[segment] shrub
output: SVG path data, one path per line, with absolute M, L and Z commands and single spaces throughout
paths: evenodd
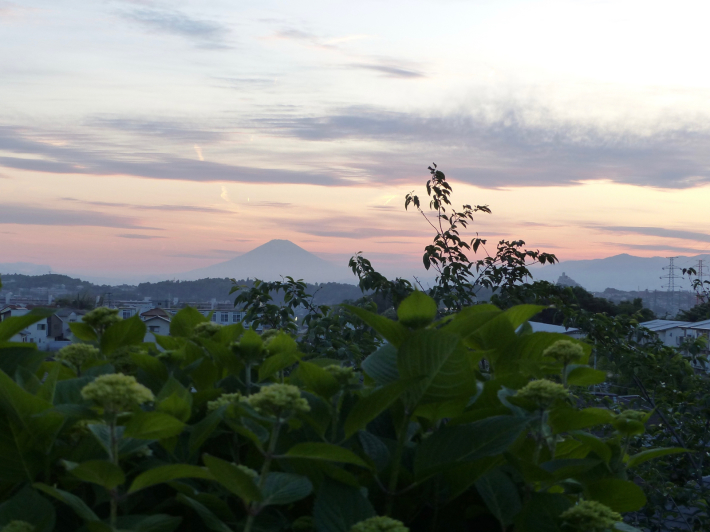
M 352 530 L 443 531 L 488 530 L 540 531 L 632 529 L 617 520 L 620 514 L 643 508 L 645 494 L 630 478 L 629 468 L 679 449 L 655 449 L 628 456 L 629 443 L 642 431 L 645 418 L 629 412 L 618 417 L 602 408 L 580 408 L 575 397 L 586 386 L 603 382 L 605 374 L 587 365 L 591 347 L 555 333 L 531 333 L 520 327 L 543 307 L 525 304 L 502 311 L 492 305 L 477 305 L 437 320 L 431 298 L 417 291 L 402 302 L 397 322 L 356 306 L 348 309 L 381 336 L 379 348 L 358 367 L 343 366 L 340 360 L 301 353 L 290 334 L 273 332 L 268 341 L 239 324 L 205 328 L 206 318 L 191 308 L 180 311 L 171 322 L 171 336 L 156 336 L 157 345 L 141 345 L 146 326 L 137 318 L 78 324 L 75 333 L 97 347 L 95 360 L 82 360 L 80 376 L 59 361 L 47 361 L 30 345 L 0 344 L 0 527 L 47 532 L 131 530 L 136 531 L 209 530 L 348 532 Z M 0 343 L 28 325 L 25 316 L 0 323 Z M 134 375 L 119 375 L 110 360 L 115 352 L 129 355 Z

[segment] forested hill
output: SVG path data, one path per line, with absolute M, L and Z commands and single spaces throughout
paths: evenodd
M 233 285 L 228 278 L 209 278 L 192 281 L 164 281 L 152 283 L 141 283 L 136 286 L 130 285 L 111 286 L 94 284 L 80 279 L 58 274 L 32 275 L 10 274 L 2 276 L 3 284 L 3 293 L 11 292 L 17 295 L 32 295 L 31 289 L 65 289 L 69 297 L 83 294 L 92 298 L 110 293 L 113 300 L 136 300 L 148 297 L 153 301 L 170 300 L 177 298 L 181 302 L 190 302 L 209 301 L 213 299 L 220 301 L 230 299 L 229 292 Z M 361 297 L 362 293 L 355 284 L 331 283 L 308 284 L 308 293 L 314 294 L 317 289 L 316 303 L 332 305 Z M 241 285 L 253 286 L 253 279 L 236 281 Z

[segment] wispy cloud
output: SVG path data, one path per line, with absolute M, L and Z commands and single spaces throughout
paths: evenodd
M 412 78 L 422 78 L 426 76 L 422 72 L 415 70 L 392 65 L 371 63 L 354 63 L 348 66 L 352 68 L 370 70 L 381 74 L 387 77 L 398 78 L 403 78 L 407 79 Z
M 131 233 L 127 234 L 121 234 L 115 235 L 121 238 L 132 239 L 141 239 L 143 240 L 162 239 L 167 237 L 150 235 L 136 234 Z
M 121 203 L 94 201 L 88 201 L 64 196 L 61 200 L 88 205 L 104 207 L 130 208 L 140 210 L 149 210 L 175 212 L 190 212 L 213 213 L 230 213 L 233 211 L 208 207 L 185 205 L 145 205 Z
M 143 226 L 138 219 L 93 211 L 44 208 L 26 204 L 0 204 L 0 224 L 39 225 L 68 226 L 86 226 L 120 228 L 141 229 L 150 229 L 154 230 L 159 228 Z
M 700 250 L 692 248 L 658 244 L 651 244 L 647 245 L 641 244 L 629 244 L 613 242 L 603 242 L 603 244 L 622 248 L 638 250 L 663 251 L 668 251 L 684 253 L 705 253 L 707 250 Z
M 698 232 L 654 227 L 615 226 L 589 225 L 588 228 L 602 231 L 619 233 L 643 235 L 677 239 L 688 240 L 699 242 L 710 242 L 710 234 Z M 671 249 L 669 248 L 661 248 L 664 249 Z
M 18 128 L 0 126 L 0 150 L 30 157 L 0 157 L 0 165 L 9 168 L 58 174 L 121 175 L 158 179 L 204 182 L 288 183 L 295 184 L 312 184 L 330 186 L 348 183 L 344 180 L 326 172 L 253 167 L 185 158 L 166 153 L 150 154 L 140 154 L 129 160 L 119 149 L 115 155 L 101 145 L 92 145 L 90 139 L 82 139 L 81 148 L 71 143 L 60 145 L 35 140 L 33 132 Z
M 331 38 L 323 37 L 307 31 L 291 27 L 287 27 L 274 32 L 274 38 L 294 41 L 305 46 L 331 52 L 337 52 L 348 60 L 342 64 L 343 68 L 371 70 L 386 77 L 410 79 L 426 77 L 424 73 L 403 61 L 395 59 L 364 55 L 352 53 L 342 46 L 344 43 L 369 38 L 369 35 L 349 35 Z
M 193 17 L 177 10 L 171 10 L 148 8 L 140 8 L 121 13 L 124 18 L 137 23 L 152 31 L 173 35 L 189 39 L 200 47 L 213 48 L 222 48 L 227 47 L 225 39 L 229 32 L 229 28 L 218 22 Z

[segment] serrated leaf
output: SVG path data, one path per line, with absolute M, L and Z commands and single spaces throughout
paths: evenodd
M 106 329 L 100 340 L 100 347 L 103 354 L 106 355 L 110 354 L 118 348 L 142 344 L 146 333 L 146 328 L 145 324 L 137 314 L 129 319 L 116 321 Z
M 350 305 L 342 305 L 348 310 L 357 316 L 376 331 L 382 337 L 395 347 L 399 347 L 409 331 L 401 324 L 378 314 L 373 313 L 361 308 Z
M 296 458 L 337 462 L 354 464 L 362 467 L 369 468 L 369 466 L 359 457 L 351 451 L 337 445 L 326 443 L 316 442 L 298 443 L 290 448 L 285 455 L 287 458 Z
M 214 480 L 213 475 L 206 469 L 201 467 L 184 464 L 175 464 L 171 465 L 159 466 L 148 470 L 142 473 L 135 478 L 130 487 L 127 493 L 132 493 L 151 486 L 183 478 L 197 478 Z
M 271 472 L 267 476 L 263 491 L 263 499 L 260 506 L 289 504 L 307 497 L 312 492 L 313 486 L 310 480 L 305 476 L 279 472 Z
M 640 510 L 646 503 L 646 498 L 642 489 L 633 482 L 616 478 L 608 478 L 597 481 L 591 484 L 586 487 L 585 492 L 587 498 L 603 503 L 613 510 L 620 513 Z
M 80 479 L 89 482 L 102 486 L 109 490 L 114 488 L 121 484 L 125 481 L 125 476 L 119 467 L 110 462 L 102 460 L 91 460 L 77 465 L 69 469 L 70 473 Z
M 241 470 L 233 464 L 209 455 L 205 454 L 202 459 L 210 472 L 220 484 L 247 503 L 253 501 L 261 501 L 263 497 L 256 484 L 253 478 Z
M 133 415 L 125 426 L 125 436 L 135 438 L 147 440 L 154 440 L 170 438 L 179 434 L 184 430 L 185 424 L 181 421 L 170 415 L 160 412 L 140 412 Z
M 473 423 L 457 425 L 441 429 L 422 441 L 416 452 L 414 462 L 414 470 L 416 478 L 422 479 L 455 466 L 460 462 L 466 462 L 488 456 L 500 455 L 508 449 L 528 425 L 529 419 L 510 416 L 493 416 Z
M 55 498 L 71 507 L 78 516 L 87 522 L 99 521 L 99 519 L 95 513 L 78 497 L 70 493 L 42 483 L 36 483 L 32 486 Z
M 382 387 L 376 389 L 366 396 L 359 399 L 351 409 L 344 426 L 345 434 L 346 438 L 348 438 L 363 428 L 385 410 L 403 394 L 415 380 L 411 381 L 398 380 Z

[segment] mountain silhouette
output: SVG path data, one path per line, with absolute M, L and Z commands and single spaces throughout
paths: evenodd
M 224 262 L 186 272 L 178 277 L 188 280 L 207 278 L 222 278 L 226 277 L 239 279 L 256 278 L 267 281 L 280 280 L 282 276 L 290 276 L 296 279 L 302 279 L 308 282 L 348 282 L 354 284 L 354 277 L 345 264 L 339 267 L 318 257 L 290 241 L 274 239 L 244 254 Z
M 660 290 L 666 290 L 669 261 L 667 257 L 640 257 L 627 254 L 621 254 L 601 259 L 563 261 L 558 264 L 532 267 L 533 280 L 546 280 L 554 283 L 563 273 L 572 278 L 586 289 L 592 291 L 602 291 L 608 288 L 630 291 L 639 289 Z M 696 267 L 699 260 L 703 260 L 705 264 L 710 264 L 710 255 L 698 255 L 694 256 L 679 256 L 675 258 L 675 290 L 688 290 L 692 287 L 688 276 L 682 277 L 680 268 Z M 705 266 L 705 277 L 707 280 L 707 266 Z

